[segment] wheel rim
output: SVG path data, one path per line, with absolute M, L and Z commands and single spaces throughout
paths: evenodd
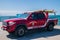
M 24 29 L 20 29 L 18 32 L 18 33 L 20 36 L 24 35 Z

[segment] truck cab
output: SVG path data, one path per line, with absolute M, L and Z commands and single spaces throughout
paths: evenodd
M 32 29 L 45 28 L 49 31 L 51 31 L 55 28 L 54 27 L 57 23 L 58 19 L 54 18 L 55 19 L 49 19 L 48 16 L 49 13 L 54 13 L 55 15 L 55 12 L 50 10 L 51 11 L 45 10 L 41 10 L 37 11 L 31 12 L 26 12 L 22 14 L 18 14 L 18 17 L 16 18 L 4 20 L 3 23 L 2 29 L 7 31 L 9 33 L 13 33 L 18 36 L 23 36 L 27 31 L 28 30 Z

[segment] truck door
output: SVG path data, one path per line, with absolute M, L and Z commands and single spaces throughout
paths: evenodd
M 43 12 L 39 12 L 41 13 L 38 13 L 38 24 L 39 28 L 42 27 L 46 27 L 44 26 L 45 24 L 47 19 L 45 14 Z
M 38 14 L 36 13 L 32 13 L 30 17 L 29 18 L 28 22 L 29 26 L 29 28 L 38 28 L 38 18 L 37 20 L 38 16 L 37 18 Z

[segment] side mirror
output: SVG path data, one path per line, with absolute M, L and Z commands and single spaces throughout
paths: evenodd
M 32 17 L 29 18 L 32 19 Z
M 32 20 L 34 18 L 30 17 L 29 16 L 28 20 Z

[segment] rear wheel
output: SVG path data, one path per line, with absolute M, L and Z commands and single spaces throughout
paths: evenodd
M 54 27 L 54 25 L 53 24 L 49 24 L 47 28 L 48 31 L 53 31 Z

